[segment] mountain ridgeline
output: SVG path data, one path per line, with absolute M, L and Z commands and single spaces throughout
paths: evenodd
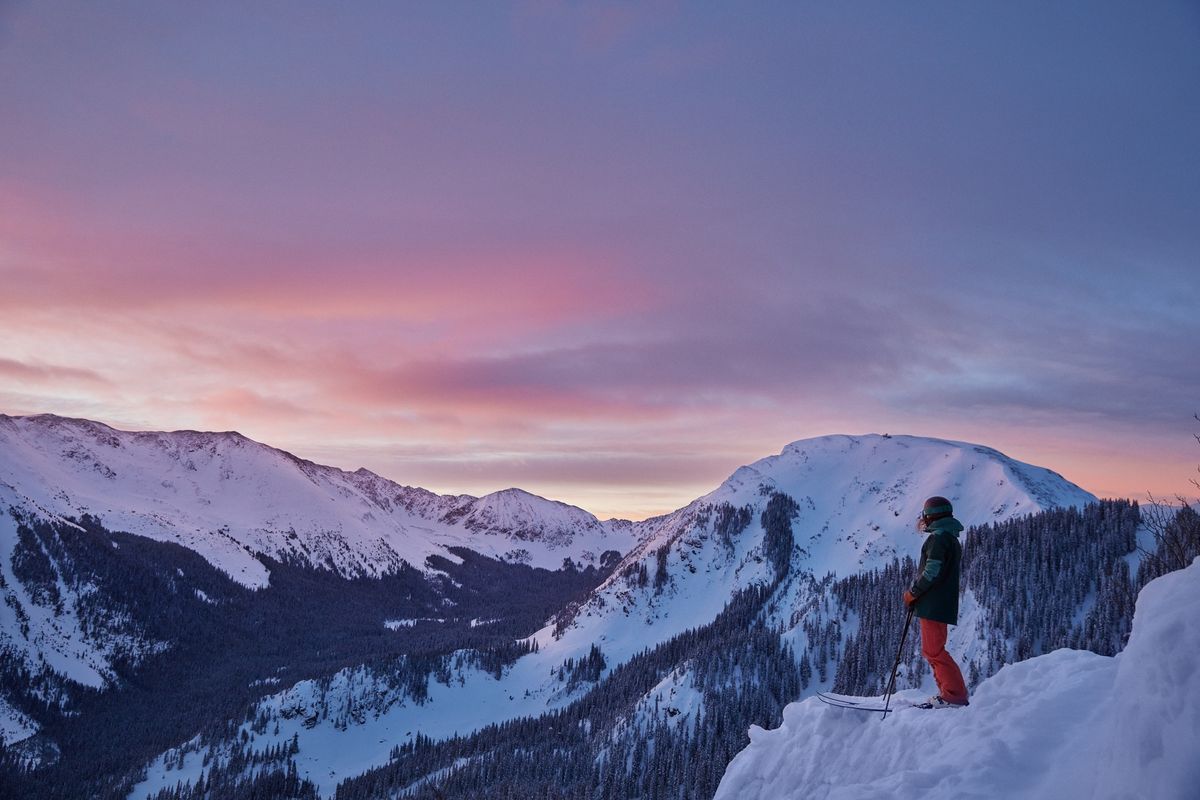
M 1138 550 L 1141 510 L 1131 501 L 1100 501 L 1057 475 L 976 445 L 900 436 L 826 437 L 794 443 L 778 454 L 739 469 L 716 490 L 671 514 L 637 523 L 597 520 L 584 512 L 511 489 L 485 498 L 447 497 L 313 464 L 231 434 L 130 434 L 76 419 L 0 417 L 0 531 L 0 794 L 54 798 L 538 798 L 711 798 L 751 725 L 777 726 L 785 705 L 820 689 L 872 695 L 886 682 L 905 615 L 899 596 L 912 579 L 919 543 L 910 524 L 926 495 L 948 494 L 965 523 L 962 614 L 949 644 L 974 686 L 1007 664 L 1066 646 L 1112 655 L 1125 645 L 1137 590 L 1163 568 Z M 914 635 L 901 655 L 900 688 L 930 683 Z

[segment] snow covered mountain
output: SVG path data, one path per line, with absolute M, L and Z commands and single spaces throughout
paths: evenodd
M 632 526 L 603 524 L 584 510 L 511 488 L 482 497 L 448 496 L 399 485 L 363 469 L 351 472 L 316 464 L 234 433 L 124 432 L 96 422 L 45 415 L 25 417 L 0 416 L 0 744 L 26 739 L 41 726 L 15 705 L 19 698 L 69 709 L 73 690 L 61 681 L 98 690 L 118 684 L 121 665 L 129 668 L 179 645 L 176 630 L 153 623 L 154 608 L 122 587 L 158 581 L 176 604 L 181 592 L 195 605 L 254 604 L 162 549 L 151 552 L 129 540 L 119 564 L 110 557 L 122 544 L 111 531 L 187 548 L 244 588 L 261 591 L 272 583 L 271 570 L 306 568 L 344 578 L 392 576 L 401 582 L 392 616 L 449 617 L 496 576 L 478 576 L 475 584 L 464 586 L 463 548 L 514 565 L 559 570 L 567 558 L 582 572 L 545 588 L 542 598 L 570 592 L 591 567 L 609 567 L 634 544 Z M 531 591 L 504 610 L 480 610 L 480 619 L 509 615 L 509 620 L 535 613 L 544 600 Z M 205 615 L 185 604 L 176 612 L 193 621 Z M 403 578 L 410 567 L 428 580 Z
M 147 771 L 131 782 L 130 773 L 110 773 L 100 785 L 121 786 L 120 797 L 151 797 L 183 780 L 256 780 L 273 768 L 292 770 L 324 796 L 375 797 L 373 772 L 397 770 L 377 780 L 415 780 L 433 787 L 437 775 L 474 780 L 466 768 L 491 769 L 492 760 L 508 758 L 488 737 L 515 735 L 531 752 L 559 746 L 520 720 L 569 719 L 587 737 L 572 743 L 570 774 L 583 776 L 594 760 L 593 748 L 632 758 L 653 737 L 664 759 L 702 751 L 713 769 L 693 774 L 697 794 L 710 797 L 732 742 L 707 735 L 709 720 L 724 719 L 714 730 L 744 731 L 751 721 L 777 719 L 783 703 L 840 681 L 869 685 L 878 677 L 871 627 L 893 622 L 877 617 L 897 591 L 898 559 L 916 555 L 921 542 L 912 521 L 928 495 L 950 498 L 965 525 L 1018 524 L 1018 532 L 992 535 L 983 527 L 967 533 L 967 553 L 993 553 L 1000 542 L 1031 541 L 1067 526 L 1079 565 L 1054 607 L 1063 613 L 1039 621 L 1053 636 L 1119 642 L 1120 630 L 1092 617 L 1099 598 L 1118 597 L 1127 568 L 1088 586 L 1131 548 L 1136 507 L 1103 506 L 1059 520 L 1050 509 L 1076 509 L 1096 500 L 1060 476 L 982 446 L 910 436 L 829 436 L 789 444 L 782 452 L 739 469 L 714 490 L 675 512 L 638 523 L 598 520 L 585 511 L 512 489 L 482 497 L 445 496 L 357 473 L 318 465 L 231 433 L 123 433 L 98 423 L 47 416 L 0 417 L 0 733 L 23 759 L 57 769 L 58 780 L 92 772 L 83 765 L 101 754 L 136 771 L 126 751 L 100 745 L 57 753 L 57 741 L 100 741 L 105 727 L 154 716 L 138 747 Z M 974 574 L 978 591 L 964 589 L 963 621 L 950 641 L 980 677 L 1033 652 L 994 609 L 1007 607 L 982 571 Z M 203 671 L 203 684 L 238 701 L 232 714 L 181 727 L 169 705 L 195 701 L 177 677 Z M 114 692 L 131 676 L 156 687 L 130 706 L 101 702 L 83 686 Z M 473 758 L 447 758 L 437 741 L 468 736 Z M 903 686 L 920 686 L 919 653 L 905 661 Z
M 258 733 L 255 747 L 275 748 L 295 738 L 299 745 L 298 766 L 328 795 L 339 781 L 387 760 L 393 745 L 411 743 L 416 732 L 434 739 L 465 734 L 488 725 L 565 708 L 639 653 L 716 619 L 739 593 L 785 576 L 772 599 L 772 623 L 785 630 L 784 639 L 798 648 L 805 644 L 804 611 L 814 600 L 813 580 L 829 574 L 846 575 L 885 565 L 899 555 L 916 553 L 921 542 L 912 525 L 926 496 L 948 495 L 967 526 L 1006 520 L 1060 506 L 1081 506 L 1096 499 L 1051 471 L 1018 462 L 988 447 L 926 438 L 872 435 L 824 437 L 790 444 L 780 453 L 739 469 L 718 488 L 676 512 L 629 526 L 632 538 L 640 542 L 601 586 L 582 602 L 565 609 L 530 639 L 538 648 L 496 674 L 467 665 L 444 682 L 430 681 L 428 694 L 415 701 L 397 683 L 348 669 L 328 683 L 306 682 L 264 700 L 253 713 L 271 721 L 276 732 Z M 194 779 L 212 754 L 196 748 L 161 756 L 135 796 L 144 797 L 179 780 Z M 650 720 L 669 704 L 676 711 L 696 705 L 695 676 L 686 665 L 655 686 L 639 703 Z M 788 508 L 783 525 L 792 532 L 781 563 L 766 523 L 776 507 Z M 563 681 L 564 666 L 587 663 L 596 647 L 604 666 L 583 682 Z
M 230 432 L 124 432 L 96 422 L 45 415 L 21 417 L 0 416 L 0 505 L 61 517 L 94 516 L 107 528 L 178 543 L 195 551 L 243 585 L 255 588 L 269 584 L 269 569 L 257 556 L 333 570 L 347 577 L 393 573 L 404 562 L 421 570 L 431 554 L 454 559 L 450 547 L 465 547 L 499 559 L 557 570 L 565 557 L 580 565 L 597 564 L 605 551 L 626 553 L 635 542 L 630 527 L 605 525 L 584 510 L 512 488 L 482 497 L 437 495 L 426 490 L 398 485 L 365 469 L 350 472 L 317 464 Z M 0 539 L 0 560 L 7 560 L 12 542 Z
M 950 498 L 958 518 L 968 527 L 1011 519 L 1051 508 L 1084 506 L 1097 498 L 1049 470 L 1016 461 L 991 448 L 966 443 L 908 436 L 826 436 L 794 442 L 777 454 L 738 469 L 720 487 L 676 512 L 635 526 L 640 543 L 581 607 L 561 616 L 556 631 L 542 631 L 539 642 L 544 650 L 556 639 L 573 653 L 584 652 L 592 642 L 604 642 L 605 653 L 622 660 L 648 645 L 714 619 L 735 592 L 768 580 L 773 570 L 762 520 L 773 496 L 785 495 L 795 502 L 790 517 L 793 541 L 786 572 L 843 576 L 883 566 L 898 555 L 917 554 L 922 538 L 914 533 L 914 523 L 926 497 L 937 494 Z M 804 604 L 800 593 L 791 596 L 789 611 Z
M 787 800 L 791 798 L 1002 798 L 1195 798 L 1200 784 L 1200 647 L 1200 562 L 1198 558 L 1189 568 L 1155 579 L 1141 591 L 1126 650 L 1114 657 L 1066 649 L 1007 666 L 978 687 L 968 708 L 944 711 L 903 708 L 882 722 L 878 715 L 829 707 L 812 698 L 787 706 L 780 729 L 750 728 L 750 744 L 729 765 L 714 800 Z M 899 693 L 902 699 L 922 699 L 918 689 Z

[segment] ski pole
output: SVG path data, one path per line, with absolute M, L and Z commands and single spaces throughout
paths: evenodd
M 898 650 L 885 697 L 885 704 L 883 712 L 883 719 L 889 712 L 890 698 L 893 693 L 897 676 L 898 668 L 902 655 L 904 646 L 914 613 L 914 607 L 910 605 L 908 608 L 907 614 Z

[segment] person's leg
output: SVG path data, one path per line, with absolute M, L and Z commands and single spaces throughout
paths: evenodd
M 945 649 L 948 632 L 948 627 L 946 623 L 920 619 L 922 654 L 931 665 L 939 693 L 944 700 L 950 703 L 967 703 L 968 693 L 960 669 L 952 657 Z

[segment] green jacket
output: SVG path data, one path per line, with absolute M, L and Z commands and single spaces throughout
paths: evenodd
M 914 615 L 920 618 L 957 625 L 961 558 L 962 551 L 959 535 L 964 529 L 962 524 L 952 516 L 929 523 L 929 535 L 922 546 L 918 577 L 909 590 L 917 598 L 914 608 Z

